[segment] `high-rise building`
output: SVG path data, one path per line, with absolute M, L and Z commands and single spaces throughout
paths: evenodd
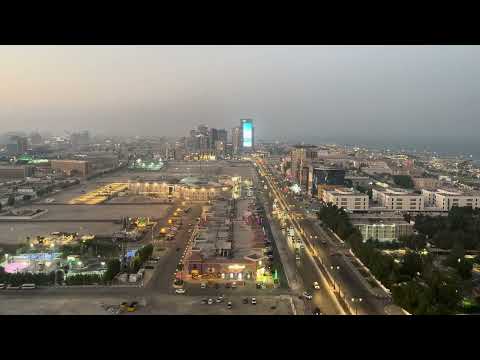
M 199 133 L 204 135 L 207 136 L 208 136 L 208 131 L 209 129 L 207 125 L 202 124 L 197 127 Z
M 254 150 L 254 131 L 253 120 L 251 119 L 242 119 L 240 120 L 241 126 L 241 143 L 242 151 L 250 151 Z
M 317 196 L 319 186 L 324 185 L 330 185 L 343 186 L 345 183 L 345 170 L 343 169 L 333 167 L 317 166 L 312 165 L 309 169 L 309 180 L 311 177 L 311 185 L 309 181 L 309 187 L 313 196 Z
M 26 137 L 18 136 L 11 136 L 7 145 L 7 152 L 11 155 L 21 155 L 27 152 L 27 139 Z
M 217 132 L 217 140 L 223 142 L 225 145 L 228 141 L 228 134 L 226 129 L 218 129 Z
M 208 138 L 209 142 L 208 144 L 210 149 L 214 150 L 215 147 L 215 143 L 218 139 L 218 130 L 215 128 L 209 128 L 208 131 Z
M 241 127 L 236 127 L 232 129 L 232 139 L 233 153 L 234 155 L 238 155 L 242 150 L 242 140 Z
M 308 187 L 309 169 L 308 167 L 313 160 L 317 157 L 316 147 L 312 145 L 295 145 L 293 150 L 291 152 L 291 173 L 294 179 L 300 186 L 304 186 L 306 190 Z

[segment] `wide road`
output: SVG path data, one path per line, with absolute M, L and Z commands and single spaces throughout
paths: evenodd
M 340 290 L 339 296 L 343 299 L 352 313 L 356 313 L 360 315 L 367 314 L 385 314 L 384 308 L 388 301 L 374 297 L 359 279 L 352 271 L 346 263 L 344 257 L 340 255 L 335 256 L 331 256 L 331 252 L 338 252 L 338 248 L 333 251 L 332 245 L 336 242 L 327 232 L 320 228 L 314 226 L 301 208 L 301 204 L 291 196 L 282 194 L 278 189 L 277 183 L 282 180 L 277 176 L 274 176 L 274 170 L 264 164 L 260 164 L 262 170 L 268 183 L 273 189 L 278 200 L 287 209 L 293 221 L 293 225 L 299 230 L 307 248 L 313 255 L 314 261 L 317 262 L 318 267 L 324 266 L 330 274 L 333 279 L 335 291 Z M 362 299 L 361 303 L 358 300 L 352 303 L 352 298 L 357 299 Z
M 196 220 L 201 214 L 201 205 L 186 205 L 181 208 L 184 209 L 190 206 L 191 210 L 187 214 L 183 213 L 182 220 L 183 224 L 175 236 L 174 240 L 163 242 L 170 248 L 169 253 L 161 257 L 160 262 L 157 266 L 153 275 L 146 288 L 156 290 L 157 292 L 170 293 L 174 293 L 173 284 L 175 274 L 177 266 L 181 260 L 183 260 L 187 245 L 191 237 L 191 233 L 187 231 L 194 228 L 188 224 L 196 224 Z
M 297 294 L 299 295 L 306 291 L 313 295 L 312 301 L 305 301 L 306 309 L 311 313 L 316 306 L 324 313 L 328 315 L 348 314 L 348 308 L 343 307 L 333 293 L 331 287 L 326 281 L 318 266 L 315 262 L 314 258 L 304 251 L 301 255 L 300 261 L 296 261 L 294 251 L 287 242 L 286 238 L 280 231 L 278 221 L 271 221 L 272 231 L 276 233 L 275 239 L 280 242 L 277 246 L 284 251 L 287 260 L 283 262 L 284 267 L 288 267 L 293 270 L 289 273 L 293 274 L 293 279 L 296 289 L 298 286 Z M 272 189 L 273 196 L 268 195 L 268 190 L 264 190 L 261 185 L 260 187 L 267 211 L 271 212 L 274 198 L 278 198 L 277 189 Z M 318 283 L 321 288 L 315 290 L 313 286 L 314 281 Z M 266 185 L 274 185 L 267 180 Z M 265 183 L 259 184 L 264 185 Z

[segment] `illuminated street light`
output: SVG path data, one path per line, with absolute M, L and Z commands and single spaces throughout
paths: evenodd
M 355 308 L 355 315 L 358 315 L 358 305 L 357 305 L 358 303 L 363 301 L 363 299 L 361 298 L 352 298 L 351 300 L 353 304 L 354 302 Z

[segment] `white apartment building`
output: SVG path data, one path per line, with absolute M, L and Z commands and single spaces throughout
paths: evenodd
M 424 200 L 422 194 L 418 194 L 411 192 L 407 190 L 395 188 L 373 188 L 372 191 L 372 199 L 378 202 L 380 206 L 390 210 L 407 211 L 418 211 L 424 209 Z
M 322 199 L 324 202 L 334 204 L 338 206 L 352 211 L 359 210 L 367 210 L 369 207 L 369 200 L 368 195 L 364 194 L 352 189 L 342 188 L 336 188 L 332 190 L 327 190 L 323 191 Z
M 462 207 L 470 207 L 475 209 L 480 207 L 480 193 L 476 192 L 463 192 L 459 190 L 455 189 L 443 189 L 429 190 L 423 189 L 422 194 L 424 198 L 425 203 L 429 205 L 446 211 L 450 210 L 453 206 Z

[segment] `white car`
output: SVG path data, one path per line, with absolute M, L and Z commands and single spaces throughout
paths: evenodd
M 186 290 L 183 288 L 177 288 L 175 291 L 176 294 L 185 294 Z
M 252 305 L 256 305 L 257 304 L 256 299 L 255 297 L 252 297 L 251 302 Z
M 207 283 L 201 283 L 201 289 L 205 289 L 207 287 L 206 284 Z
M 319 282 L 314 282 L 313 285 L 314 289 L 318 289 L 316 290 L 320 289 L 320 287 L 318 283 Z
M 208 298 L 208 305 L 212 305 L 214 301 L 212 301 L 214 300 L 210 298 L 209 300 Z
M 303 297 L 307 299 L 307 300 L 311 300 L 312 299 L 312 295 L 307 292 L 304 292 L 303 295 Z

